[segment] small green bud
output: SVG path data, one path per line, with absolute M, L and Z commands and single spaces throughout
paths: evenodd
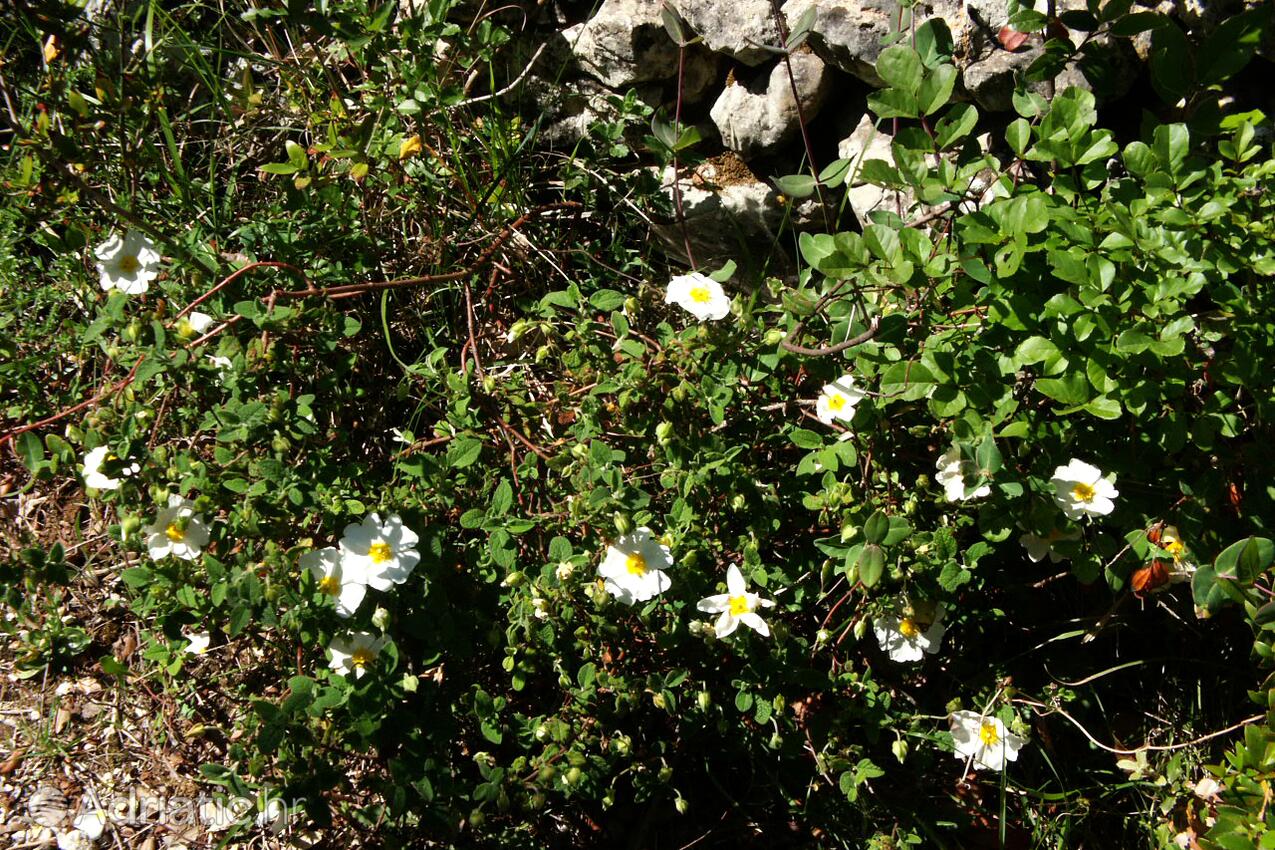
M 631 296 L 625 299 L 623 307 L 623 311 L 626 315 L 633 316 L 639 308 L 639 304 L 636 297 Z
M 565 779 L 568 785 L 573 786 L 578 785 L 581 781 L 583 777 L 582 771 L 577 767 L 572 767 L 565 773 Z
M 869 622 L 867 618 L 863 617 L 856 621 L 853 629 L 855 639 L 862 639 L 868 630 Z
M 551 782 L 557 777 L 557 770 L 555 766 L 551 765 L 543 765 L 538 772 L 538 777 L 539 781 L 546 784 Z
M 404 674 L 400 681 L 400 685 L 406 693 L 415 693 L 418 689 L 420 678 L 411 674 Z
M 621 535 L 627 535 L 633 532 L 634 526 L 631 518 L 626 513 L 618 512 L 613 517 L 615 527 Z
M 666 698 L 662 692 L 657 692 L 652 695 L 652 702 L 655 707 L 662 710 L 666 709 L 667 705 Z
M 540 364 L 552 354 L 550 345 L 544 345 L 537 348 L 535 355 L 535 363 Z
M 660 782 L 665 783 L 669 782 L 673 775 L 673 769 L 666 765 L 661 768 L 658 773 L 658 778 Z
M 697 693 L 697 703 L 700 709 L 705 711 L 708 710 L 712 703 L 712 697 L 710 692 L 706 690 L 702 690 Z
M 786 335 L 784 331 L 777 329 L 772 329 L 767 331 L 764 337 L 764 344 L 767 346 L 776 346 L 784 339 Z
M 669 445 L 672 440 L 673 428 L 672 423 L 665 421 L 658 423 L 655 430 L 657 441 L 660 445 L 665 446 Z
M 891 750 L 897 760 L 902 764 L 905 760 L 909 750 L 908 743 L 902 739 L 896 739 L 891 745 Z
M 589 453 L 589 449 L 587 445 L 583 443 L 577 443 L 571 448 L 571 453 L 574 458 L 581 461 L 587 460 Z
M 731 509 L 736 512 L 744 510 L 747 506 L 747 498 L 742 494 L 735 494 L 732 498 L 730 504 Z
M 386 608 L 378 606 L 373 613 L 372 618 L 372 622 L 383 634 L 387 629 L 390 623 L 391 617 L 390 613 Z
M 685 814 L 689 808 L 689 804 L 687 800 L 679 794 L 674 803 L 676 811 L 680 814 Z
M 526 579 L 526 577 L 524 573 L 520 571 L 515 571 L 508 574 L 502 582 L 502 586 L 509 587 L 516 587 L 524 583 Z

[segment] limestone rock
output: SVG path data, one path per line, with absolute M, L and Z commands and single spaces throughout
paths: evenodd
M 775 189 L 755 176 L 737 155 L 727 152 L 702 164 L 689 174 L 684 172 L 679 180 L 686 223 L 685 234 L 678 222 L 655 223 L 653 230 L 670 254 L 689 266 L 690 260 L 685 253 L 685 239 L 689 237 L 695 261 L 701 269 L 735 260 L 744 278 L 764 268 L 770 273 L 780 273 L 793 263 L 778 236 L 786 218 L 798 229 L 804 229 L 818 218 L 817 203 L 808 200 L 789 211 Z M 661 190 L 673 202 L 673 169 L 666 168 L 661 175 Z
M 851 174 L 858 174 L 864 162 L 873 159 L 882 160 L 893 166 L 894 161 L 891 148 L 892 136 L 876 129 L 870 114 L 865 114 L 851 135 L 838 144 L 838 156 L 851 161 Z M 909 192 L 886 189 L 875 185 L 852 181 L 847 184 L 848 203 L 862 227 L 870 223 L 869 214 L 876 209 L 886 209 L 906 218 L 910 209 L 915 202 L 915 196 Z
M 882 40 L 898 28 L 899 6 L 895 0 L 788 0 L 783 8 L 789 27 L 794 27 L 812 6 L 815 10 L 815 21 L 811 28 L 810 46 L 825 61 L 867 82 L 878 85 L 882 82 L 875 72 L 875 63 L 883 47 Z M 943 16 L 954 31 L 953 22 L 959 18 L 961 7 L 959 0 L 922 0 L 912 9 L 917 22 L 936 15 Z
M 770 0 L 670 0 L 670 4 L 695 34 L 699 35 L 710 50 L 725 54 L 746 64 L 757 66 L 774 56 L 762 46 L 778 47 L 780 40 Z
M 568 38 L 572 45 L 572 51 L 582 70 L 613 89 L 623 89 L 641 82 L 661 81 L 675 77 L 677 70 L 678 48 L 666 32 L 661 19 L 662 0 L 604 0 L 596 14 L 577 29 L 572 29 Z
M 747 157 L 770 152 L 796 137 L 799 132 L 802 113 L 808 122 L 814 118 L 826 95 L 830 80 L 822 60 L 810 53 L 796 53 L 790 57 L 792 80 L 788 77 L 787 65 L 782 61 L 775 64 L 770 73 L 759 76 L 751 85 L 731 84 L 720 95 L 711 110 L 711 117 L 719 130 L 724 146 Z M 793 93 L 793 81 L 801 98 L 800 114 Z

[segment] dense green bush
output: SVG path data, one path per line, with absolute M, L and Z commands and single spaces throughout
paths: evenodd
M 835 162 L 821 174 L 829 197 L 859 180 L 906 192 L 917 201 L 854 231 L 799 236 L 800 276 L 745 281 L 728 268 L 683 276 L 660 265 L 620 197 L 651 188 L 617 160 L 634 156 L 615 128 L 599 126 L 570 159 L 533 155 L 533 128 L 495 100 L 467 102 L 467 69 L 486 68 L 496 89 L 510 36 L 491 21 L 458 27 L 441 0 L 408 17 L 350 0 L 311 12 L 258 10 L 232 22 L 201 6 L 127 8 L 99 32 L 63 23 L 58 56 L 39 62 L 49 24 L 22 17 L 7 46 L 33 61 L 8 88 L 18 112 L 5 170 L 3 396 L 14 429 L 89 398 L 96 404 L 12 438 L 36 485 L 81 473 L 96 504 L 113 513 L 131 606 L 152 627 L 143 655 L 164 686 L 179 695 L 217 681 L 235 699 L 225 720 L 243 733 L 204 775 L 234 794 L 269 786 L 318 822 L 375 826 L 385 846 L 414 846 L 412 835 L 454 845 L 685 844 L 699 836 L 841 846 L 1165 846 L 1190 827 L 1203 847 L 1269 847 L 1270 695 L 1258 671 L 1269 658 L 1270 591 L 1275 339 L 1269 118 L 1220 108 L 1219 85 L 1251 56 L 1262 21 L 1250 16 L 1199 48 L 1155 15 L 1120 29 L 1154 28 L 1163 69 L 1191 59 L 1180 111 L 1129 142 L 1100 126 L 1092 94 L 1016 95 L 1017 117 L 980 148 L 975 107 L 953 102 L 950 59 L 926 40 L 884 50 L 873 108 L 893 134 L 893 162 Z M 76 653 L 74 636 L 47 636 L 32 668 Z M 28 588 L 61 562 L 28 551 Z M 1216 776 L 1221 796 L 1191 793 L 1203 776 Z M 1128 3 L 1103 8 L 1104 24 L 1127 20 Z M 814 177 L 782 181 L 790 194 L 814 191 Z M 302 53 L 268 52 L 286 34 Z M 209 653 L 184 651 L 208 632 Z

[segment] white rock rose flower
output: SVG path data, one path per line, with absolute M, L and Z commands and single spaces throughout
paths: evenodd
M 932 617 L 924 618 L 918 613 L 911 613 L 901 617 L 891 614 L 873 619 L 873 631 L 880 647 L 893 662 L 911 662 L 920 661 L 925 653 L 936 654 L 939 650 L 946 626 L 941 622 L 944 610 L 941 604 L 934 608 Z
M 210 538 L 209 529 L 200 515 L 196 513 L 192 502 L 176 494 L 170 494 L 167 507 L 160 510 L 154 523 L 144 530 L 148 552 L 152 559 L 157 560 L 169 555 L 186 560 L 196 560 Z
M 816 413 L 819 421 L 826 425 L 831 425 L 835 419 L 847 422 L 853 419 L 856 406 L 867 394 L 855 387 L 853 377 L 846 374 L 831 383 L 824 386 L 816 403 Z
M 1072 459 L 1067 465 L 1057 467 L 1051 480 L 1055 490 L 1055 501 L 1067 518 L 1074 521 L 1086 516 L 1097 516 L 1109 514 L 1115 509 L 1113 499 L 1119 495 L 1112 482 L 1108 480 L 1098 468 L 1077 459 Z
M 628 534 L 620 536 L 607 550 L 597 572 L 604 581 L 605 590 L 624 604 L 631 604 L 646 601 L 662 593 L 671 586 L 671 581 L 665 571 L 672 566 L 671 549 L 654 538 L 649 528 L 641 527 Z
M 87 452 L 84 456 L 81 471 L 86 486 L 100 490 L 115 490 L 120 486 L 120 479 L 109 476 L 102 471 L 103 464 L 119 460 L 110 451 L 109 447 L 101 446 Z M 141 469 L 135 462 L 125 465 L 120 465 L 120 476 L 127 477 L 135 474 Z
M 303 554 L 299 560 L 299 565 L 313 575 L 320 591 L 334 598 L 337 615 L 345 619 L 352 616 L 364 599 L 366 592 L 366 584 L 344 574 L 340 549 L 333 547 L 326 547 Z
M 1074 540 L 1079 539 L 1080 535 L 1077 531 L 1063 533 L 1054 528 L 1047 537 L 1043 537 L 1027 531 L 1017 539 L 1027 552 L 1028 558 L 1034 563 L 1038 563 L 1048 557 L 1051 563 L 1059 563 L 1067 557 L 1053 549 L 1053 543 L 1062 540 Z
M 701 599 L 697 604 L 697 609 L 703 612 L 720 614 L 714 625 L 714 632 L 719 639 L 733 634 L 741 623 L 748 626 L 762 636 L 770 636 L 770 628 L 757 612 L 757 608 L 772 608 L 776 603 L 748 591 L 744 577 L 736 565 L 728 567 L 726 579 L 728 593 L 711 596 Z
M 148 290 L 150 282 L 158 276 L 161 257 L 154 245 L 144 234 L 131 229 L 122 237 L 116 233 L 95 249 L 101 288 L 105 290 L 116 289 L 127 295 L 143 294 Z
M 965 460 L 957 446 L 953 446 L 939 458 L 936 464 L 937 470 L 936 480 L 944 487 L 945 495 L 948 501 L 962 501 L 985 497 L 991 494 L 990 484 L 984 483 L 971 489 L 969 481 L 978 477 L 979 470 L 973 461 Z
M 404 526 L 399 515 L 391 515 L 384 523 L 375 511 L 361 522 L 347 525 L 340 543 L 342 581 L 363 584 L 382 591 L 390 590 L 393 585 L 404 583 L 420 561 L 420 556 L 415 547 L 419 540 L 418 535 Z
M 187 654 L 196 655 L 202 655 L 208 652 L 211 644 L 211 634 L 208 632 L 192 632 L 183 630 L 182 635 L 187 641 L 187 645 L 183 648 Z
M 731 300 L 718 282 L 696 271 L 689 274 L 676 276 L 671 279 L 667 289 L 665 302 L 680 306 L 692 314 L 698 321 L 719 320 L 730 314 Z
M 184 338 L 189 338 L 206 333 L 215 323 L 215 319 L 210 315 L 197 311 L 192 312 L 178 320 L 176 328 L 178 334 Z
M 972 766 L 977 769 L 1003 770 L 1006 762 L 1016 760 L 1019 750 L 1026 744 L 1022 738 L 1009 732 L 999 718 L 983 716 L 976 712 L 964 710 L 951 713 L 949 720 L 955 747 L 954 756 L 959 759 L 972 760 Z
M 329 668 L 345 675 L 354 673 L 356 679 L 363 677 L 367 667 L 377 659 L 387 640 L 383 637 L 376 637 L 371 632 L 359 631 L 344 637 L 334 638 L 329 647 L 330 657 Z
M 90 839 L 95 841 L 101 837 L 108 820 L 107 813 L 100 809 L 95 809 L 77 816 L 72 823 L 73 828 L 83 833 Z

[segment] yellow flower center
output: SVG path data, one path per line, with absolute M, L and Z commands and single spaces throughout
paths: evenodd
M 828 408 L 834 412 L 842 410 L 845 406 L 846 402 L 846 398 L 839 394 L 829 394 L 827 402 Z
M 1082 482 L 1075 485 L 1070 493 L 1077 502 L 1086 503 L 1092 502 L 1096 495 L 1095 487 Z
M 354 650 L 351 656 L 351 664 L 356 668 L 364 668 L 375 659 L 375 655 L 370 649 L 364 648 L 359 648 Z
M 915 637 L 920 633 L 920 629 L 914 620 L 910 618 L 903 618 L 900 623 L 899 630 L 903 636 L 910 639 Z
M 132 274 L 138 271 L 141 267 L 141 263 L 135 255 L 125 255 L 120 258 L 118 265 L 121 272 L 125 274 Z
M 177 328 L 177 332 L 179 336 L 186 338 L 192 337 L 195 333 L 195 329 L 187 318 L 183 317 L 178 323 Z
M 1168 552 L 1176 557 L 1184 551 L 1184 544 L 1176 538 L 1167 537 L 1163 540 L 1162 547 Z
M 695 286 L 690 291 L 690 296 L 693 301 L 702 304 L 708 303 L 713 299 L 710 290 L 704 286 Z
M 625 562 L 625 568 L 631 574 L 640 576 L 645 575 L 648 569 L 645 558 L 641 554 L 635 553 L 627 556 Z
M 318 584 L 319 590 L 323 593 L 334 596 L 338 596 L 341 591 L 341 583 L 336 576 L 328 575 L 319 580 Z
M 369 546 L 368 554 L 373 564 L 381 564 L 391 559 L 392 555 L 392 549 L 385 541 L 377 541 Z
M 983 745 L 988 746 L 996 746 L 1000 741 L 1000 737 L 996 725 L 991 722 L 984 722 L 981 726 L 979 733 L 979 738 Z
M 730 596 L 728 601 L 729 609 L 729 613 L 734 616 L 739 616 L 751 610 L 748 599 L 745 595 Z
M 175 522 L 171 522 L 165 529 L 165 534 L 170 541 L 175 542 L 181 542 L 184 538 L 184 529 Z

